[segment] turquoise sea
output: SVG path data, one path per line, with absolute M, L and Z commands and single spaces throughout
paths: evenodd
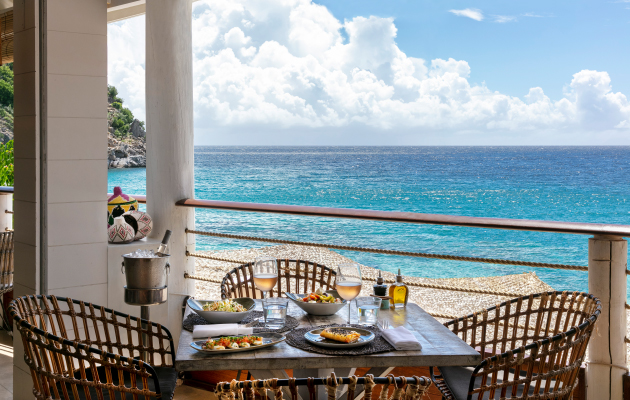
M 195 150 L 195 172 L 196 198 L 204 199 L 320 206 L 460 215 L 530 219 L 630 224 L 630 147 L 215 147 L 197 146 Z M 196 210 L 196 229 L 228 233 L 413 251 L 582 265 L 587 263 L 588 236 L 450 227 L 221 211 Z M 351 252 L 341 252 L 361 263 L 394 272 L 398 267 L 407 275 L 436 278 L 492 276 L 532 271 L 556 289 L 587 290 L 587 274 L 583 272 L 422 259 Z M 122 186 L 125 193 L 145 195 L 145 170 L 141 169 L 109 170 L 109 193 L 116 186 Z M 233 249 L 264 246 L 268 244 L 210 238 L 197 236 L 197 248 L 203 250 Z

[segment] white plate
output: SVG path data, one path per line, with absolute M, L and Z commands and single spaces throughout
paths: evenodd
M 285 336 L 277 333 L 268 332 L 268 333 L 253 334 L 252 336 L 259 336 L 263 338 L 263 344 L 256 346 L 253 345 L 247 348 L 240 348 L 236 349 L 230 348 L 222 350 L 217 350 L 205 349 L 201 346 L 208 340 L 193 341 L 190 346 L 194 349 L 206 353 L 213 353 L 211 354 L 225 353 L 240 352 L 249 351 L 272 346 L 281 342 L 285 340 Z M 214 337 L 211 339 L 218 339 L 221 337 Z
M 366 345 L 375 339 L 375 334 L 370 331 L 358 328 L 350 327 L 345 328 L 343 327 L 338 327 L 358 332 L 361 336 L 356 342 L 350 343 L 343 343 L 322 337 L 320 334 L 324 329 L 322 328 L 318 328 L 305 333 L 305 339 L 309 342 L 320 347 L 341 349 L 358 347 Z

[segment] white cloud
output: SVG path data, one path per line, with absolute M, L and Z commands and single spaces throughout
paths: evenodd
M 221 131 L 225 135 L 247 132 L 311 132 L 315 134 L 368 138 L 366 132 L 397 134 L 404 132 L 417 137 L 436 132 L 455 133 L 486 132 L 509 136 L 511 132 L 565 132 L 567 137 L 582 132 L 627 132 L 630 128 L 630 103 L 624 94 L 613 92 L 609 75 L 605 72 L 584 70 L 574 74 L 563 98 L 552 101 L 540 87 L 533 88 L 522 98 L 509 96 L 469 81 L 470 67 L 465 60 L 439 59 L 428 61 L 406 55 L 396 44 L 397 29 L 392 18 L 358 17 L 340 22 L 327 9 L 308 0 L 278 0 L 261 3 L 254 0 L 215 0 L 195 3 L 193 14 L 193 27 L 195 127 L 199 135 L 209 131 Z M 126 104 L 139 118 L 144 118 L 144 17 L 109 25 L 109 82 L 117 86 Z
M 467 9 L 457 10 L 453 9 L 448 11 L 458 16 L 461 16 L 470 18 L 477 21 L 482 21 L 484 18 L 483 14 L 480 9 L 475 9 L 465 8 Z
M 494 22 L 499 23 L 503 23 L 512 22 L 516 21 L 516 17 L 512 16 L 498 15 L 494 15 L 493 18 L 494 18 Z

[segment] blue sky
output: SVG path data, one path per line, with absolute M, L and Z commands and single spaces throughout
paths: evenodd
M 374 15 L 394 18 L 398 29 L 397 44 L 407 55 L 431 60 L 437 58 L 466 60 L 471 66 L 471 81 L 478 83 L 485 82 L 489 87 L 512 96 L 524 96 L 531 87 L 541 86 L 552 99 L 556 100 L 562 97 L 563 85 L 569 84 L 571 75 L 583 69 L 607 71 L 612 79 L 614 91 L 630 94 L 630 1 L 539 0 L 523 1 L 479 1 L 343 0 L 324 0 L 317 3 L 324 5 L 340 20 L 350 19 L 357 15 Z M 447 11 L 466 9 L 480 9 L 485 18 L 480 22 L 464 17 L 457 17 Z M 515 17 L 512 22 L 494 23 L 496 15 Z
M 282 0 L 202 0 L 193 4 L 193 64 L 196 144 L 248 144 L 393 145 L 630 145 L 630 79 L 629 66 L 630 1 L 472 1 L 346 0 L 342 1 Z M 128 108 L 144 119 L 144 16 L 108 25 L 108 82 L 117 86 Z

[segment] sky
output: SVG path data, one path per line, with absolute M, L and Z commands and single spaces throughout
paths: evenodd
M 630 38 L 630 0 L 596 1 L 513 1 L 323 0 L 203 0 L 193 4 L 193 66 L 195 145 L 630 145 Z M 108 25 L 108 78 L 137 117 L 144 120 L 144 55 L 145 49 L 144 16 Z

